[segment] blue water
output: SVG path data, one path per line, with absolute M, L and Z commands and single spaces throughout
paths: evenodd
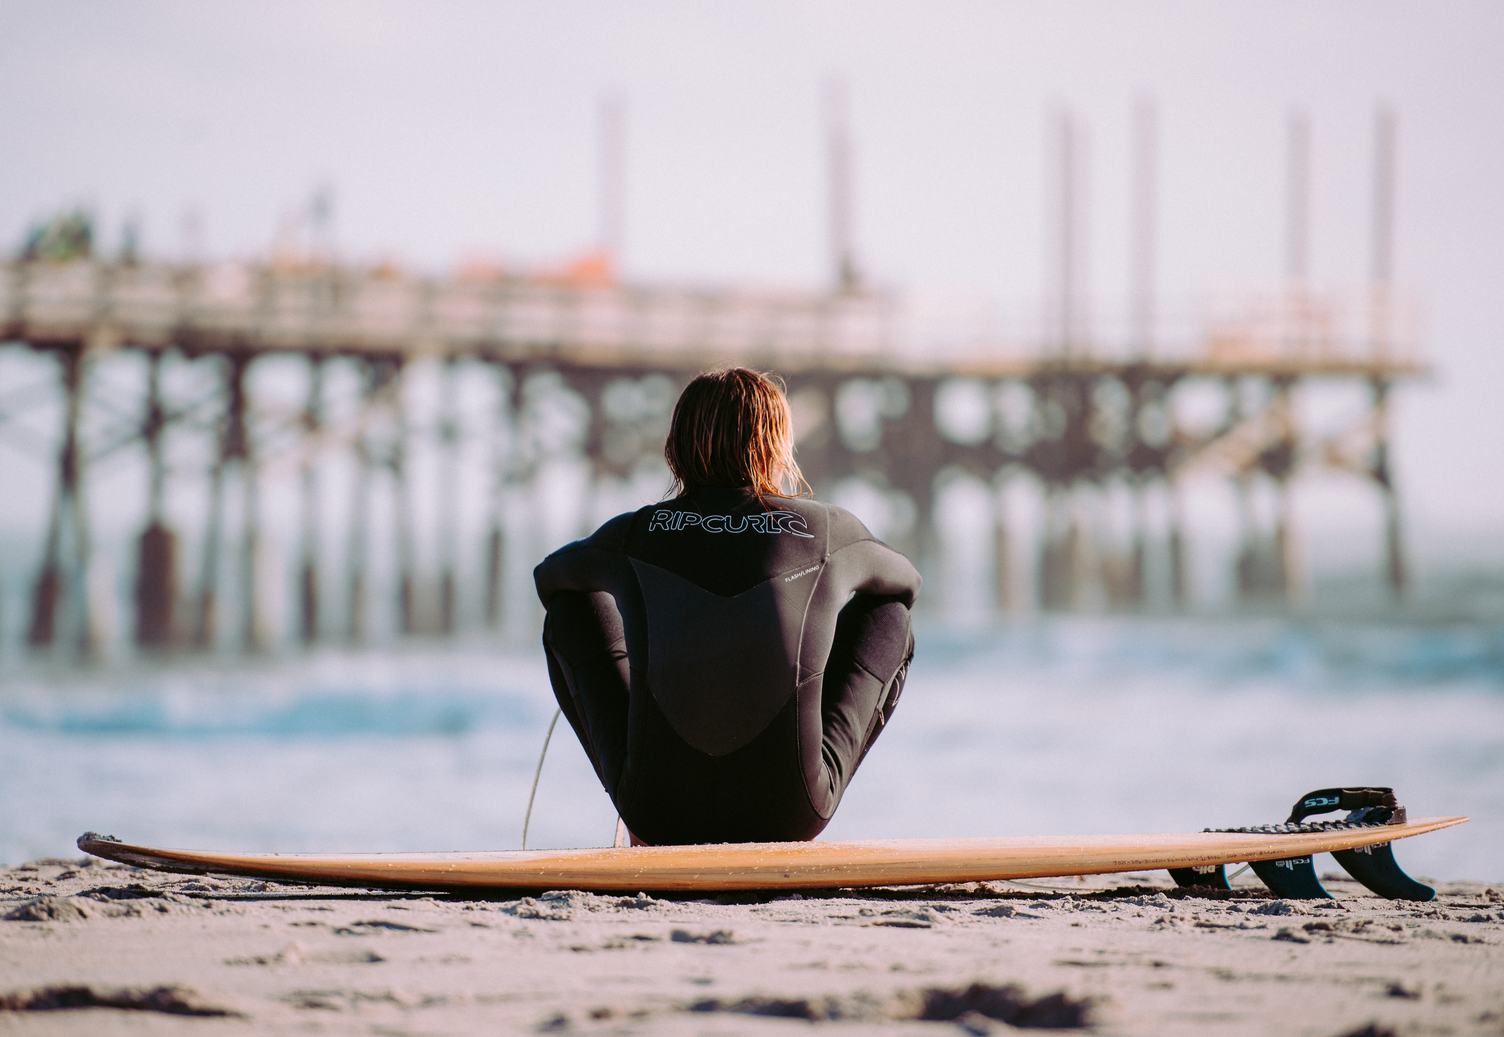
M 1497 625 L 1203 620 L 1051 619 L 970 630 L 936 623 L 920 628 L 917 660 L 895 720 L 869 756 L 827 834 L 836 838 L 1165 831 L 1281 819 L 1296 795 L 1313 787 L 1352 783 L 1395 784 L 1414 814 L 1469 813 L 1473 824 L 1404 845 L 1399 854 L 1415 872 L 1445 878 L 1504 879 L 1504 628 Z M 0 685 L 0 863 L 71 852 L 76 834 L 91 828 L 146 842 L 248 849 L 406 850 L 515 847 L 539 745 L 554 707 L 537 649 L 467 645 L 289 657 L 251 665 L 211 662 L 74 671 L 12 670 Z M 533 845 L 591 845 L 609 841 L 615 816 L 567 727 L 561 725 L 545 765 L 530 839 Z

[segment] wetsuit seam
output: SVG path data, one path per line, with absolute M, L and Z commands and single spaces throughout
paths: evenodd
M 798 657 L 796 661 L 794 698 L 795 712 L 794 722 L 796 755 L 796 767 L 798 771 L 800 786 L 813 813 L 817 816 L 826 817 L 815 804 L 803 763 L 805 756 L 802 741 L 803 687 L 818 676 L 823 676 L 824 670 L 803 679 L 799 678 L 804 648 L 804 637 L 810 603 L 807 603 L 802 617 Z M 822 716 L 819 726 L 822 747 L 824 738 L 824 725 Z M 818 580 L 824 571 L 823 566 L 821 572 L 817 576 L 816 590 L 818 588 Z M 809 601 L 813 602 L 814 594 L 812 590 Z M 821 766 L 824 766 L 822 753 Z
M 794 721 L 796 756 L 796 767 L 798 771 L 800 787 L 803 791 L 808 805 L 813 815 L 827 821 L 833 813 L 827 814 L 819 809 L 810 790 L 804 768 L 804 752 L 802 742 L 802 727 L 800 723 L 801 705 L 800 697 L 802 687 L 817 677 L 823 677 L 824 669 L 818 674 L 814 674 L 802 681 L 796 680 L 795 695 L 795 716 Z M 823 750 L 824 738 L 823 716 L 820 724 L 821 740 L 820 767 L 825 767 Z
M 853 547 L 868 543 L 872 543 L 882 547 L 889 547 L 885 543 L 874 537 L 869 536 L 855 540 L 843 545 L 832 552 L 828 552 L 828 556 L 834 555 Z
M 760 581 L 732 594 L 723 594 L 702 585 L 696 581 L 679 573 L 672 569 L 625 552 L 630 566 L 639 565 L 656 570 L 676 579 L 692 585 L 700 590 L 726 601 L 733 601 L 776 582 L 781 578 L 808 568 L 804 563 L 797 563 L 775 572 Z M 822 565 L 826 559 L 822 558 Z
M 805 755 L 802 742 L 803 686 L 816 675 L 801 679 L 800 674 L 805 646 L 808 616 L 832 556 L 830 549 L 831 521 L 828 509 L 824 526 L 824 541 L 820 566 L 802 611 L 798 647 L 795 663 L 794 716 L 796 763 L 800 784 L 813 815 L 828 820 L 828 815 L 823 814 L 816 805 L 808 783 L 808 777 L 804 765 Z M 824 724 L 822 715 L 819 727 L 822 749 L 824 741 Z M 824 768 L 823 751 L 819 763 Z
M 807 622 L 810 609 L 818 593 L 820 583 L 824 576 L 831 557 L 830 544 L 830 523 L 827 515 L 824 532 L 825 536 L 820 565 L 801 613 L 801 622 L 795 664 L 795 673 L 796 691 L 801 682 L 800 676 L 807 629 Z

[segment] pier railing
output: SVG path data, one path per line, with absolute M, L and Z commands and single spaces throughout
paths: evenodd
M 1300 374 L 1419 371 L 1414 310 L 1380 286 L 1332 296 L 1294 286 L 1248 299 L 1161 311 L 1152 330 L 1134 327 L 1124 314 L 1087 314 L 1066 334 L 1041 319 L 984 321 L 915 310 L 896 294 L 557 282 L 528 278 L 436 278 L 332 266 L 293 267 L 227 263 L 198 266 L 12 262 L 0 265 L 0 338 L 44 346 L 129 347 L 204 352 L 296 353 L 401 358 L 441 355 L 691 370 L 725 362 L 753 363 L 793 373 L 808 370 L 880 370 L 928 376 L 1023 377 L 1042 366 L 1088 368 L 1144 364 L 1202 374 L 1287 371 Z

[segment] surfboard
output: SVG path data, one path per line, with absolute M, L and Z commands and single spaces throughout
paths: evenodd
M 719 844 L 477 852 L 313 854 L 307 853 L 226 853 L 150 847 L 89 833 L 77 840 L 80 849 L 95 856 L 135 866 L 165 871 L 250 877 L 296 883 L 395 889 L 466 891 L 533 891 L 564 889 L 617 893 L 767 891 L 917 885 L 1133 872 L 1156 869 L 1210 869 L 1220 865 L 1306 858 L 1317 852 L 1363 850 L 1465 823 L 1467 817 L 1451 816 L 1336 830 L 1270 834 L 1207 832 L 1175 834 Z

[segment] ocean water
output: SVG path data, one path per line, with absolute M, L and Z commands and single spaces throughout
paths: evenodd
M 1400 845 L 1397 855 L 1415 873 L 1446 879 L 1504 880 L 1504 628 L 1496 624 L 1202 619 L 1048 618 L 969 629 L 933 620 L 920 626 L 916 661 L 895 718 L 863 765 L 826 836 L 844 838 L 1176 831 L 1281 820 L 1299 793 L 1329 784 L 1393 784 L 1413 815 L 1467 813 L 1473 824 Z M 207 661 L 81 671 L 11 670 L 0 681 L 0 863 L 74 852 L 73 839 L 89 828 L 158 844 L 249 850 L 507 849 L 518 845 L 528 790 L 553 703 L 537 648 L 470 643 L 357 653 L 331 651 L 248 664 Z M 567 726 L 560 723 L 544 765 L 529 842 L 535 846 L 601 845 L 611 838 L 615 815 Z

